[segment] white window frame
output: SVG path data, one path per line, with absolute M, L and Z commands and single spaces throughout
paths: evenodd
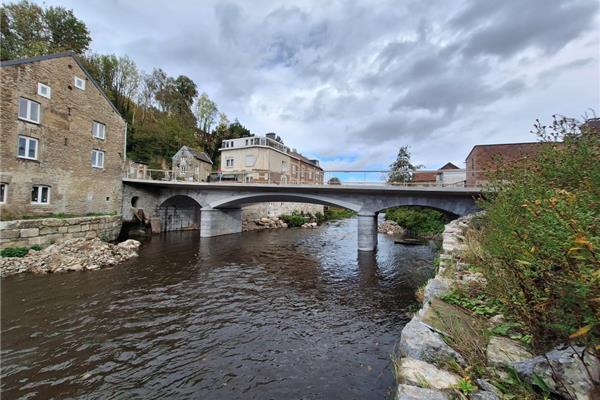
M 230 158 L 226 158 L 226 167 L 233 167 L 234 165 L 234 158 L 232 157 L 228 157 Z
M 51 90 L 50 86 L 44 84 L 40 82 L 38 82 L 37 93 L 40 96 L 50 99 L 51 97 Z M 43 93 L 42 89 L 46 89 L 47 93 L 45 94 Z
M 74 76 L 74 86 L 79 89 L 81 90 L 85 90 L 86 83 L 84 79 L 77 77 L 79 76 Z
M 51 191 L 49 186 L 41 185 L 33 185 L 32 188 L 32 193 L 37 187 L 37 196 L 38 200 L 37 201 L 31 200 L 31 204 L 43 205 L 47 205 L 50 204 L 51 195 Z M 42 202 L 42 194 L 44 189 L 48 190 L 47 191 L 47 195 L 46 202 Z
M 92 133 L 93 137 L 98 139 L 105 140 L 106 138 L 106 125 L 100 122 L 96 121 L 92 121 Z M 102 127 L 101 131 L 102 135 L 98 134 L 100 133 L 100 127 Z
M 91 159 L 92 167 L 94 168 L 103 169 L 104 167 L 105 156 L 105 152 L 101 150 L 93 149 L 91 155 Z M 101 154 L 102 163 L 100 164 L 96 161 L 98 161 L 98 155 Z
M 4 187 L 3 188 L 3 189 L 4 190 L 0 189 L 0 204 L 6 204 L 7 199 L 8 185 L 7 183 L 0 183 L 0 188 Z
M 37 124 L 39 124 L 41 119 L 41 104 L 37 102 L 27 98 L 23 97 L 19 97 L 18 116 L 19 119 L 29 122 Z M 38 116 L 37 114 L 38 119 L 36 120 L 32 119 L 31 116 L 32 103 L 33 103 L 37 104 L 38 108 Z M 23 117 L 19 114 L 21 114 L 21 100 L 25 100 L 27 102 L 26 109 L 26 117 Z
M 17 157 L 19 158 L 31 160 L 37 160 L 38 158 L 39 144 L 39 140 L 35 138 L 22 135 L 18 135 L 17 152 Z M 22 138 L 26 140 L 25 150 L 25 154 L 20 156 L 19 151 L 19 144 Z M 34 157 L 30 157 L 29 152 L 31 147 L 30 143 L 32 142 L 36 142 L 35 149 L 35 153 Z

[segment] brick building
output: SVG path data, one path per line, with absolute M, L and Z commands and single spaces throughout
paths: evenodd
M 172 168 L 173 178 L 186 181 L 207 182 L 212 168 L 213 163 L 208 155 L 204 152 L 199 152 L 187 146 L 182 146 L 172 158 Z
M 62 53 L 0 63 L 0 104 L 1 108 L 0 153 L 0 210 L 4 219 L 26 215 L 45 215 L 59 213 L 83 215 L 88 213 L 107 212 L 119 213 L 121 206 L 121 177 L 125 155 L 126 123 L 112 104 L 71 52 Z
M 501 144 L 475 145 L 466 158 L 466 182 L 467 186 L 481 185 L 488 182 L 487 174 L 496 170 L 499 165 L 516 162 L 521 160 L 535 158 L 544 144 L 540 142 L 532 142 L 528 143 L 515 143 Z

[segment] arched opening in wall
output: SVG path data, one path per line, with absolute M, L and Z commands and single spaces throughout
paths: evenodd
M 137 196 L 133 196 L 131 200 L 131 206 L 135 208 L 137 208 L 138 204 L 139 197 Z
M 442 233 L 445 225 L 459 216 L 449 211 L 429 206 L 407 205 L 394 206 L 379 211 L 378 232 L 393 235 L 400 235 L 408 238 L 421 239 L 431 239 Z
M 155 213 L 160 219 L 160 230 L 163 232 L 171 231 L 194 230 L 199 230 L 200 226 L 201 210 L 201 206 L 191 197 L 183 195 L 176 195 L 167 199 L 156 208 Z

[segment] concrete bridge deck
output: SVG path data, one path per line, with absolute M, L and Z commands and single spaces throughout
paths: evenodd
M 241 207 L 248 204 L 264 202 L 305 202 L 346 208 L 358 212 L 358 245 L 360 251 L 371 251 L 375 249 L 377 237 L 377 214 L 386 209 L 398 206 L 420 206 L 434 208 L 460 216 L 465 215 L 477 209 L 475 200 L 480 194 L 480 188 L 440 187 L 424 187 L 385 185 L 299 185 L 224 183 L 209 183 L 147 180 L 124 178 L 123 213 L 124 218 L 132 218 L 132 207 L 144 209 L 148 215 L 156 215 L 159 209 L 165 205 L 188 210 L 198 206 L 199 212 L 188 217 L 197 221 L 202 237 L 208 237 L 241 232 Z

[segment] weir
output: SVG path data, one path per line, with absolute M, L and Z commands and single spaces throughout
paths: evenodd
M 200 237 L 212 237 L 242 232 L 242 216 L 241 207 L 248 204 L 264 202 L 299 202 L 319 204 L 349 209 L 358 213 L 358 251 L 375 251 L 377 244 L 377 214 L 386 209 L 399 206 L 419 206 L 438 209 L 461 217 L 477 210 L 476 200 L 480 195 L 480 188 L 376 186 L 244 184 L 238 183 L 208 183 L 123 179 L 123 219 L 128 220 L 133 218 L 132 207 L 134 203 L 150 217 L 171 217 L 163 222 L 164 230 L 176 230 L 178 224 L 187 229 L 200 229 Z

